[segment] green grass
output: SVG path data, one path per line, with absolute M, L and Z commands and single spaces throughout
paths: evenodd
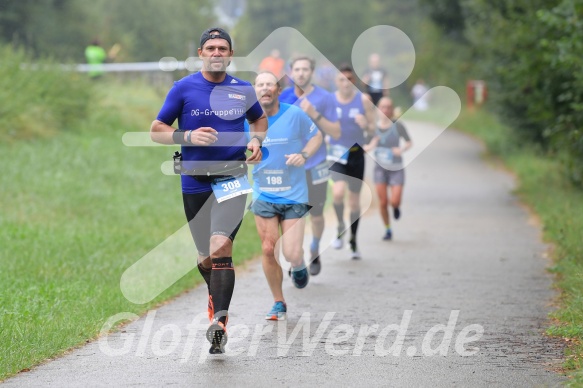
M 547 334 L 568 339 L 570 344 L 564 365 L 565 370 L 575 377 L 570 381 L 575 385 L 583 385 L 583 246 L 582 242 L 583 230 L 583 191 L 571 185 L 558 156 L 545 153 L 538 149 L 518 143 L 511 134 L 511 130 L 503 125 L 492 115 L 484 111 L 469 112 L 464 111 L 453 126 L 476 136 L 484 141 L 489 151 L 489 155 L 500 159 L 516 174 L 519 183 L 517 192 L 523 201 L 539 216 L 543 225 L 544 239 L 554 245 L 553 256 L 554 264 L 549 270 L 557 275 L 556 285 L 561 293 L 558 309 L 550 315 L 554 324 L 547 329 Z
M 91 83 L 83 74 L 71 73 L 60 71 L 57 64 L 49 60 L 41 60 L 35 61 L 23 51 L 14 49 L 9 46 L 0 45 L 0 109 L 0 117 L 2 117 L 2 126 L 0 130 L 0 142 L 4 143 L 16 141 L 22 139 L 45 138 L 65 129 L 75 127 L 87 115 L 90 105 Z M 26 70 L 21 69 L 24 65 Z
M 0 179 L 0 247 L 0 380 L 97 336 L 102 325 L 111 316 L 120 312 L 143 313 L 149 308 L 190 288 L 201 281 L 197 271 L 191 271 L 148 305 L 135 305 L 126 300 L 120 290 L 120 278 L 124 270 L 185 224 L 178 177 L 160 174 L 160 165 L 171 158 L 173 147 L 125 147 L 121 140 L 125 131 L 147 131 L 164 98 L 142 84 L 123 84 L 105 81 L 91 86 L 94 97 L 87 117 L 75 127 L 63 128 L 35 140 L 18 140 L 0 144 L 0 162 L 4 167 Z M 252 217 L 247 217 L 239 233 L 235 256 L 241 261 L 259 253 L 260 247 Z M 196 260 L 193 244 L 192 261 Z

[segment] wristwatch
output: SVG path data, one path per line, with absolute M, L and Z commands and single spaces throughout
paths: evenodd
M 259 147 L 262 148 L 263 140 L 264 139 L 257 135 L 256 135 L 252 137 L 251 140 L 255 138 L 256 139 L 259 141 Z
M 302 157 L 306 160 L 309 158 L 309 154 L 305 151 L 303 151 L 300 153 Z

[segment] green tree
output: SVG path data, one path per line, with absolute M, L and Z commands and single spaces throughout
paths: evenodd
M 482 68 L 487 78 L 495 108 L 523 139 L 544 144 L 544 125 L 540 117 L 551 112 L 544 108 L 545 92 L 541 87 L 544 66 L 537 50 L 538 43 L 544 36 L 540 29 L 533 28 L 537 23 L 536 13 L 548 0 L 515 0 L 511 6 L 502 2 L 493 3 L 483 0 L 474 0 L 467 3 L 468 27 L 466 35 L 479 54 L 478 66 Z
M 436 2 L 425 1 L 433 19 L 443 28 L 450 26 L 459 31 L 463 25 L 464 38 L 477 59 L 473 70 L 485 75 L 491 91 L 490 95 L 494 108 L 524 142 L 534 143 L 563 159 L 573 182 L 583 185 L 583 55 L 583 0 L 517 0 L 509 1 L 495 0 L 440 0 Z M 452 12 L 462 19 L 452 22 L 448 10 L 441 6 L 447 3 L 455 3 L 461 7 L 461 12 Z
M 82 7 L 83 3 L 78 0 L 46 0 L 41 2 L 32 0 L 10 1 L 0 2 L 0 40 L 24 48 L 36 56 L 44 56 L 48 55 L 58 58 L 70 58 L 75 56 L 79 47 L 83 45 L 85 40 L 84 25 L 85 15 Z
M 303 16 L 300 30 L 308 39 L 315 46 L 329 59 L 336 64 L 340 62 L 350 62 L 353 44 L 363 31 L 371 27 L 370 12 L 370 2 L 340 2 L 332 0 L 322 0 L 318 1 L 302 0 L 302 10 Z
M 23 0 L 21 1 L 4 1 L 0 2 L 0 38 L 5 42 L 18 43 L 23 42 L 28 38 L 26 30 L 30 24 L 30 21 L 33 15 L 28 10 L 33 7 L 35 0 Z
M 583 0 L 562 0 L 557 6 L 551 9 L 543 9 L 537 12 L 537 17 L 544 36 L 539 42 L 538 46 L 543 67 L 546 71 L 541 77 L 542 88 L 547 93 L 545 101 L 552 112 L 544 121 L 545 125 L 545 135 L 553 139 L 553 144 L 557 149 L 566 151 L 566 165 L 570 178 L 579 185 L 583 185 L 583 31 Z
M 38 57 L 49 55 L 61 61 L 72 60 L 82 63 L 84 49 L 89 42 L 96 38 L 100 39 L 106 48 L 116 43 L 120 43 L 122 47 L 121 57 L 127 61 L 155 61 L 164 56 L 172 56 L 182 59 L 186 58 L 196 46 L 201 32 L 216 22 L 210 0 L 169 0 L 162 2 L 155 0 L 95 0 L 91 2 L 84 0 L 23 0 L 15 1 L 3 0 L 0 4 L 0 41 L 13 44 L 24 48 Z
M 420 0 L 420 4 L 425 8 L 430 18 L 442 29 L 446 36 L 457 41 L 465 41 L 464 35 L 466 20 L 463 7 L 460 0 Z
M 121 58 L 127 61 L 156 61 L 165 56 L 171 56 L 182 60 L 189 56 L 198 45 L 199 37 L 203 30 L 215 24 L 215 20 L 210 0 L 168 0 L 163 2 L 155 0 L 127 0 L 123 1 L 109 0 L 96 0 L 86 7 L 89 17 L 88 27 L 91 31 L 92 36 L 99 37 L 107 47 L 115 43 L 120 43 L 122 47 Z
M 274 2 L 267 0 L 248 0 L 244 14 L 233 31 L 233 37 L 236 41 L 237 45 L 236 50 L 236 55 L 241 56 L 247 55 L 275 30 L 281 27 L 292 27 L 298 29 L 302 18 L 302 8 L 303 4 L 299 1 Z M 288 47 L 279 47 L 283 57 L 289 56 L 289 52 Z

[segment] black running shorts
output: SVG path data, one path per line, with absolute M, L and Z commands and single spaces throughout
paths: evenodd
M 347 164 L 344 165 L 337 162 L 330 167 L 331 177 L 334 182 L 339 181 L 346 181 L 348 184 L 350 192 L 359 193 L 362 187 L 363 180 L 364 176 L 365 166 L 364 151 L 359 147 L 355 147 L 354 151 L 351 150 L 348 156 Z M 346 178 L 350 177 L 354 179 Z
M 308 189 L 308 194 L 309 198 L 308 205 L 311 206 L 310 215 L 315 216 L 321 216 L 323 213 L 323 211 L 327 197 L 328 181 L 322 182 L 324 183 L 314 184 L 312 182 L 312 177 L 311 170 L 306 170 L 306 178 Z
M 247 195 L 241 195 L 222 202 L 218 203 L 213 192 L 208 192 L 193 194 L 187 194 L 183 193 L 183 201 L 185 213 L 194 242 L 198 251 L 199 255 L 208 257 L 210 252 L 210 237 L 213 235 L 220 235 L 229 237 L 233 241 L 240 227 L 245 210 L 246 201 Z

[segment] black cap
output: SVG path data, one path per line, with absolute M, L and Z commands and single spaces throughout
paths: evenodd
M 219 27 L 214 27 L 208 29 L 202 33 L 200 40 L 200 46 L 198 47 L 202 48 L 204 44 L 207 40 L 212 39 L 218 38 L 225 39 L 229 44 L 230 49 L 232 49 L 232 44 L 230 35 L 223 29 Z

